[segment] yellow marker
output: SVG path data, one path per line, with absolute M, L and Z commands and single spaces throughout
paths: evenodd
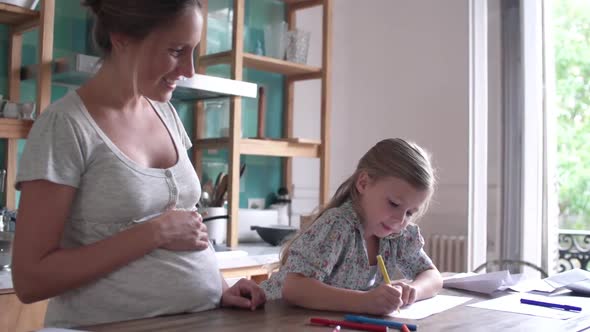
M 382 274 L 384 280 L 387 285 L 391 284 L 391 280 L 390 279 L 386 268 L 382 257 L 383 256 L 379 255 L 377 257 L 378 264 Z
M 389 285 L 391 284 L 391 280 L 390 279 L 386 268 L 382 257 L 381 255 L 377 255 L 377 259 L 379 267 L 383 276 L 383 278 L 386 284 Z M 400 313 L 400 309 L 398 308 L 396 311 L 396 313 Z

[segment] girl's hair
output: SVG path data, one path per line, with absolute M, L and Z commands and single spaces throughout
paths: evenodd
M 351 199 L 354 205 L 358 204 L 359 193 L 356 187 L 357 179 L 362 172 L 366 172 L 373 181 L 379 180 L 388 177 L 393 177 L 401 179 L 409 183 L 417 190 L 429 190 L 429 195 L 418 213 L 414 214 L 412 219 L 416 221 L 428 208 L 428 204 L 432 195 L 436 181 L 429 154 L 416 144 L 399 138 L 393 138 L 380 141 L 367 152 L 360 160 L 355 172 L 345 181 L 339 187 L 330 201 L 313 216 L 313 222 L 301 229 L 297 235 L 285 244 L 281 253 L 281 264 L 285 264 L 291 244 L 296 239 L 328 210 L 339 206 Z
M 174 18 L 181 14 L 184 10 L 196 8 L 201 9 L 201 4 L 199 0 L 82 0 L 82 4 L 90 9 L 94 15 L 93 40 L 95 48 L 101 53 L 103 57 L 108 57 L 112 50 L 112 45 L 110 37 L 110 33 L 119 33 L 138 40 L 145 38 L 151 31 L 164 25 L 172 23 Z

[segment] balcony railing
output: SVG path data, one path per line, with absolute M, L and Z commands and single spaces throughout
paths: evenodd
M 580 268 L 586 270 L 590 270 L 590 231 L 559 229 L 559 268 L 558 272 L 561 272 L 575 268 Z

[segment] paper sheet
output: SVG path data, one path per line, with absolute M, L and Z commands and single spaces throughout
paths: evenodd
M 460 289 L 487 294 L 490 294 L 498 290 L 505 290 L 521 281 L 522 277 L 520 274 L 511 275 L 508 271 L 500 271 L 498 272 L 494 272 L 481 274 L 471 273 L 460 274 L 444 279 L 443 287 Z
M 558 295 L 566 291 L 571 290 L 586 296 L 590 296 L 590 272 L 579 269 L 572 269 L 541 280 L 528 280 L 517 285 L 510 287 L 510 289 L 521 292 L 527 292 L 534 291 L 543 293 L 547 295 Z
M 508 287 L 512 290 L 518 292 L 526 292 L 537 291 L 547 293 L 551 293 L 557 290 L 543 279 L 531 279 L 522 281 L 515 285 Z
M 590 314 L 590 298 L 574 296 L 547 296 L 531 294 L 511 294 L 494 299 L 468 305 L 469 307 L 473 307 L 508 312 L 517 313 L 536 316 L 557 319 L 568 319 Z M 547 302 L 577 306 L 582 308 L 582 312 L 574 312 L 520 303 L 521 298 Z
M 590 272 L 584 270 L 578 269 L 573 269 L 560 273 L 556 274 L 550 277 L 543 279 L 552 286 L 556 288 L 564 286 L 581 281 L 590 280 Z
M 471 297 L 466 297 L 443 295 L 438 295 L 432 298 L 416 302 L 409 306 L 402 308 L 399 313 L 395 312 L 389 314 L 388 316 L 397 318 L 408 319 L 422 319 L 427 317 L 444 311 L 460 305 L 472 299 Z

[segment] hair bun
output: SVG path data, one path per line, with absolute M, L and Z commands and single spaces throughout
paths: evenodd
M 95 15 L 99 15 L 98 14 L 101 10 L 103 2 L 102 0 L 82 0 L 82 5 L 87 7 L 90 8 Z

